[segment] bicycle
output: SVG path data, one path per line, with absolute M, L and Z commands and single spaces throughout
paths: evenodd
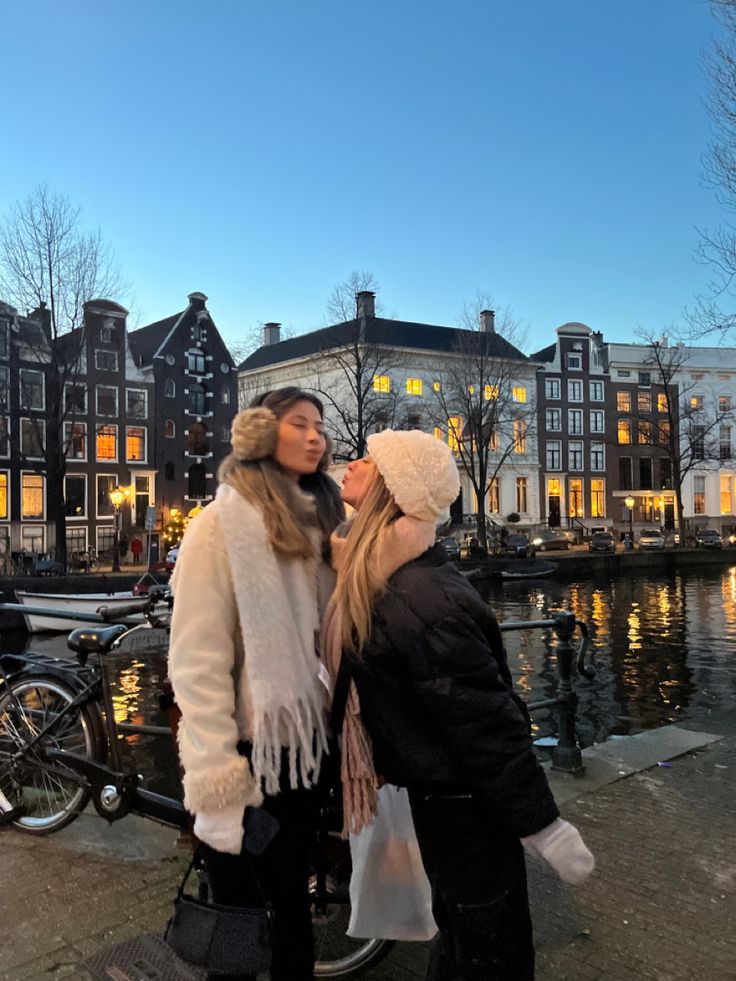
M 127 645 L 142 653 L 154 639 L 166 643 L 170 604 L 164 613 L 154 611 L 168 593 L 154 587 L 144 599 L 109 615 L 99 613 L 99 628 L 72 631 L 67 644 L 76 653 L 76 663 L 33 652 L 16 655 L 0 655 L 0 820 L 36 836 L 53 833 L 74 821 L 91 800 L 97 813 L 110 822 L 122 819 L 131 811 L 181 830 L 190 830 L 190 819 L 181 802 L 143 787 L 123 737 L 127 734 L 171 735 L 171 726 L 157 726 L 116 721 L 110 681 L 104 669 L 105 657 Z M 315 977 L 346 979 L 358 976 L 384 958 L 394 943 L 382 940 L 354 940 L 345 935 L 349 916 L 350 853 L 348 843 L 339 837 L 342 820 L 339 803 L 333 796 L 322 808 L 309 883 L 316 956 Z M 146 622 L 132 624 L 124 618 L 143 612 Z M 17 604 L 0 604 L 0 609 L 13 610 Z M 111 618 L 124 621 L 104 626 Z M 151 630 L 163 631 L 157 638 L 150 634 Z

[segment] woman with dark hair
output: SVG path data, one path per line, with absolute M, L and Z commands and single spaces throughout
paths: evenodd
M 320 618 L 319 573 L 329 534 L 343 515 L 337 487 L 325 473 L 329 444 L 324 432 L 322 403 L 314 396 L 293 387 L 268 392 L 235 417 L 232 427 L 232 453 L 220 464 L 217 496 L 187 528 L 171 582 L 175 597 L 168 669 L 182 717 L 178 733 L 186 807 L 195 816 L 194 831 L 200 840 L 215 902 L 240 907 L 264 905 L 250 869 L 254 870 L 276 912 L 272 976 L 275 981 L 312 981 L 314 960 L 308 893 L 308 862 L 318 814 L 316 787 L 327 742 L 324 712 L 325 692 L 316 640 Z M 255 808 L 277 820 L 267 822 L 278 830 L 262 854 L 245 856 Z M 236 981 L 250 981 L 244 973 Z
M 348 660 L 354 680 L 342 733 L 344 799 L 347 829 L 357 832 L 370 821 L 377 802 L 373 792 L 377 776 L 408 790 L 420 851 L 432 889 L 433 911 L 439 929 L 426 981 L 533 981 L 534 956 L 523 850 L 547 860 L 565 882 L 581 882 L 592 872 L 594 861 L 576 829 L 561 819 L 543 771 L 534 754 L 526 708 L 515 694 L 497 621 L 475 589 L 447 560 L 443 547 L 434 545 L 436 523 L 459 494 L 459 475 L 449 446 L 420 431 L 384 432 L 368 437 L 368 457 L 350 464 L 342 485 L 342 499 L 357 511 L 345 538 L 332 537 L 337 584 L 325 616 L 325 654 L 333 677 L 338 675 L 342 656 Z

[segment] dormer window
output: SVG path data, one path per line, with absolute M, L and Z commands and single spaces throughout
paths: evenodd
M 567 355 L 567 366 L 568 370 L 582 370 L 582 354 L 578 353 L 571 353 Z

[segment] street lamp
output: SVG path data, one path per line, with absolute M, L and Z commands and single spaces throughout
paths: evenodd
M 126 495 L 120 487 L 115 487 L 110 493 L 110 500 L 114 508 L 114 550 L 112 566 L 111 572 L 120 572 L 119 539 L 119 521 L 120 509 Z
M 629 494 L 623 501 L 629 510 L 629 536 L 632 547 L 633 547 L 633 508 L 635 504 L 635 498 Z

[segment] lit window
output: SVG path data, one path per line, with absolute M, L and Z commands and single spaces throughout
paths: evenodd
M 498 399 L 499 390 L 498 385 L 488 384 L 484 386 L 484 397 L 486 401 Z
M 407 378 L 406 383 L 406 390 L 409 395 L 421 396 L 423 393 L 423 389 L 422 380 L 419 378 Z
M 514 402 L 519 403 L 526 403 L 527 399 L 527 391 L 526 387 L 522 386 L 514 386 L 512 389 L 512 398 Z
M 733 514 L 732 488 L 732 478 L 728 476 L 720 476 L 720 502 L 722 514 Z
M 663 413 L 668 413 L 668 399 L 666 393 L 658 393 L 657 398 L 657 406 L 658 412 Z
M 669 420 L 663 420 L 658 425 L 658 441 L 660 445 L 669 447 L 671 435 L 671 428 Z
M 617 394 L 617 410 L 620 412 L 631 412 L 631 393 L 627 391 L 619 391 Z
M 28 473 L 23 473 L 21 477 L 21 515 L 23 519 L 36 519 L 43 518 L 44 512 L 44 476 Z
M 622 445 L 631 443 L 631 421 L 627 419 L 619 419 L 617 429 L 617 438 L 618 444 Z
M 144 462 L 146 459 L 146 429 L 142 427 L 127 427 L 126 432 L 126 460 L 130 462 Z
M 442 430 L 440 427 L 435 426 L 433 429 L 433 434 L 436 439 L 441 440 L 443 439 L 443 435 Z
M 8 510 L 8 472 L 6 471 L 0 473 L 0 520 L 7 520 L 9 515 Z
M 434 381 L 433 384 L 433 389 L 436 393 L 441 391 L 441 383 L 438 381 Z
M 693 478 L 694 498 L 694 506 L 693 508 L 694 514 L 705 514 L 705 477 L 701 476 L 696 476 Z
M 703 395 L 696 395 L 691 397 L 690 401 L 690 405 L 691 409 L 695 411 L 699 411 L 703 409 Z
M 591 506 L 591 517 L 596 518 L 600 518 L 605 516 L 605 483 L 603 479 L 592 479 L 590 488 Z
M 638 433 L 638 443 L 643 445 L 644 444 L 651 444 L 651 423 L 647 420 L 639 420 Z
M 584 517 L 583 498 L 583 481 L 579 478 L 574 478 L 569 480 L 568 491 L 568 513 L 569 517 Z
M 468 388 L 468 394 L 472 396 L 473 395 L 474 395 L 476 390 L 474 385 L 469 385 Z
M 494 477 L 491 482 L 488 494 L 488 501 L 489 513 L 494 514 L 500 513 L 500 486 L 498 477 Z
M 651 412 L 651 392 L 640 392 L 637 393 L 637 410 L 640 412 Z
M 525 513 L 528 511 L 527 496 L 527 477 L 518 477 L 516 480 L 516 508 L 518 513 Z
M 390 393 L 391 389 L 391 381 L 389 375 L 375 375 L 373 379 L 373 387 L 375 391 L 383 393 Z
M 117 426 L 113 425 L 101 426 L 96 433 L 96 459 L 102 461 L 113 461 L 117 459 Z
M 450 417 L 448 420 L 448 444 L 453 452 L 457 453 L 460 449 L 460 442 L 462 438 L 462 421 L 460 417 Z
M 521 420 L 514 420 L 513 425 L 513 430 L 514 452 L 520 454 L 526 453 L 527 449 L 527 426 L 525 422 Z

